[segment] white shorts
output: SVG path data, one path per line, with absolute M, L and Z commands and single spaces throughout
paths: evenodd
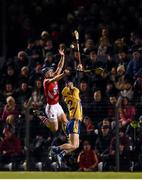
M 60 104 L 58 103 L 54 105 L 49 105 L 48 102 L 45 108 L 45 112 L 47 116 L 50 121 L 58 121 L 58 117 L 62 114 L 64 113 L 64 112 Z

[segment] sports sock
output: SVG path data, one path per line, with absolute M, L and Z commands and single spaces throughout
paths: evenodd
M 51 143 L 51 146 L 56 146 L 56 141 L 59 134 L 59 131 L 55 131 L 57 132 L 53 132 L 53 138 L 51 139 L 53 139 Z
M 62 158 L 67 154 L 65 150 L 62 150 L 59 154 L 60 157 Z
M 61 151 L 60 147 L 58 146 L 52 146 L 51 148 L 53 152 L 59 154 Z

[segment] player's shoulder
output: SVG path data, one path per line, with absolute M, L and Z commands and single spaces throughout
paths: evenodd
M 46 79 L 46 77 L 43 81 L 43 85 L 45 85 L 49 83 L 49 79 Z
M 78 92 L 79 94 L 80 90 L 76 87 L 74 87 L 74 92 Z
M 43 84 L 48 84 L 56 82 L 57 84 L 57 81 L 53 81 L 53 80 L 49 78 L 45 78 L 43 81 Z
M 69 88 L 68 87 L 64 87 L 62 91 L 62 95 L 65 96 L 67 96 L 69 92 Z

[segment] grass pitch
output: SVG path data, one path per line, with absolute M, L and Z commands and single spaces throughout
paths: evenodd
M 0 172 L 0 179 L 142 179 L 142 173 L 135 173 L 131 172 L 131 173 L 126 172 L 122 173 L 118 172 Z

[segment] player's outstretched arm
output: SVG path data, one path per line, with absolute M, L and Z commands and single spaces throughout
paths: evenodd
M 65 68 L 64 72 L 55 76 L 51 79 L 46 79 L 46 83 L 49 83 L 53 81 L 58 81 L 64 77 L 64 76 L 69 75 L 70 71 L 66 69 Z
M 56 70 L 54 74 L 55 76 L 60 74 L 63 68 L 65 59 L 64 48 L 63 50 L 59 50 L 59 54 L 61 55 L 61 58 L 59 62 Z

